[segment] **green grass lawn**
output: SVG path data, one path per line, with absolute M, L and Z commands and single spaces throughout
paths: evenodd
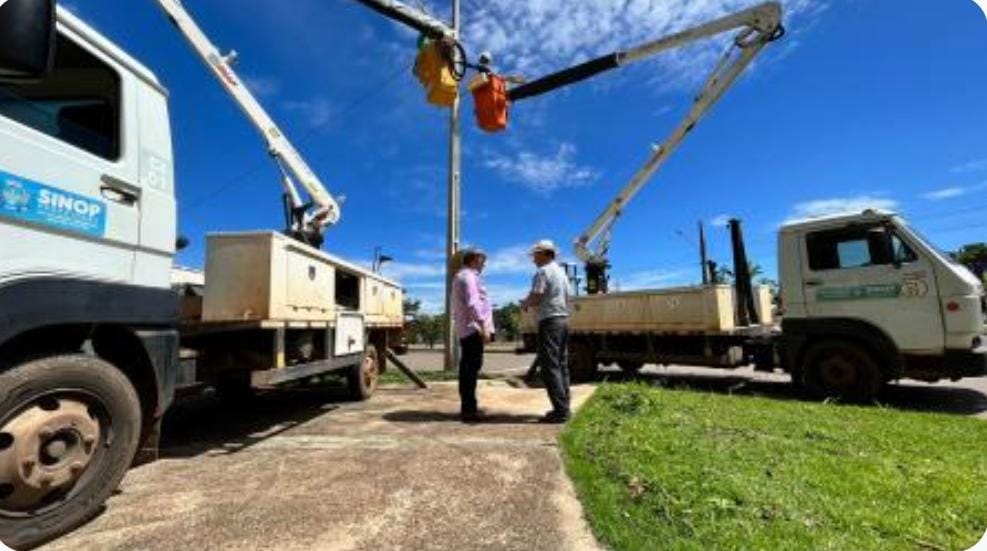
M 567 469 L 576 486 L 590 524 L 600 540 L 615 549 L 939 549 L 958 550 L 970 548 L 987 529 L 987 422 L 962 417 L 904 412 L 879 408 L 784 401 L 660 389 L 638 385 L 603 385 L 565 430 L 562 439 Z

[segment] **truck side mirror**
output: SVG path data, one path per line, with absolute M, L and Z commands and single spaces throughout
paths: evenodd
M 873 265 L 887 265 L 892 264 L 896 267 L 900 267 L 900 263 L 898 263 L 894 257 L 894 250 L 891 229 L 886 227 L 877 227 L 869 230 L 867 234 L 869 250 Z
M 0 3 L 0 82 L 32 80 L 43 78 L 51 69 L 54 60 L 56 33 L 55 14 L 55 0 L 8 0 Z

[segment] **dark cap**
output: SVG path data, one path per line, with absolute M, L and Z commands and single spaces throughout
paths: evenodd
M 486 259 L 487 257 L 486 253 L 482 249 L 476 248 L 466 248 L 461 251 L 463 264 L 467 265 L 471 263 L 478 258 L 482 258 Z

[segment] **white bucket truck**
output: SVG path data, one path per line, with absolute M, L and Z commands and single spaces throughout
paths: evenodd
M 46 0 L 8 0 L 0 3 L 0 423 L 0 541 L 18 548 L 39 544 L 72 528 L 95 512 L 120 482 L 131 463 L 154 456 L 160 422 L 178 387 L 204 384 L 237 390 L 270 387 L 331 372 L 346 374 L 354 398 L 367 398 L 374 391 L 389 342 L 402 329 L 402 289 L 394 282 L 319 250 L 323 231 L 339 219 L 338 205 L 232 69 L 232 56 L 221 56 L 177 0 L 156 2 L 263 137 L 268 152 L 281 170 L 287 225 L 284 234 L 269 231 L 209 235 L 204 285 L 185 285 L 181 302 L 170 285 L 176 244 L 176 209 L 172 144 L 166 90 L 151 71 L 84 22 Z M 302 201 L 299 185 L 310 199 Z

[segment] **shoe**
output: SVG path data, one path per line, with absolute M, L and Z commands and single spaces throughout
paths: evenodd
M 552 411 L 547 413 L 542 417 L 540 418 L 538 422 L 544 424 L 563 424 L 567 422 L 570 418 L 570 413 L 561 413 Z
M 483 421 L 484 415 L 482 411 L 478 410 L 474 411 L 461 412 L 460 416 L 461 422 L 469 424 L 476 423 Z

